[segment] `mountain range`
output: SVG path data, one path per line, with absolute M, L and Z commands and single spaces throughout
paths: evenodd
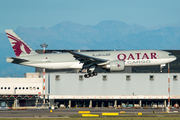
M 98 50 L 110 50 L 115 49 L 119 50 L 142 49 L 147 49 L 170 50 L 179 50 L 180 40 L 180 27 L 179 22 L 177 26 L 175 24 L 171 25 L 163 26 L 159 26 L 151 28 L 147 28 L 136 24 L 130 25 L 123 22 L 112 20 L 107 21 L 103 21 L 94 26 L 88 25 L 83 25 L 71 22 L 63 22 L 51 27 L 47 28 L 44 27 L 40 28 L 36 28 L 34 27 L 30 28 L 22 27 L 18 27 L 15 31 L 18 36 L 19 36 L 35 50 L 37 49 L 41 49 L 40 44 L 44 43 L 48 44 L 48 49 L 84 49 L 91 50 L 89 49 Z M 22 74 L 26 72 L 34 72 L 34 68 L 17 65 L 6 63 L 5 58 L 9 56 L 15 56 L 7 37 L 5 33 L 0 33 L 0 47 L 1 51 L 0 58 L 0 66 L 1 64 L 0 72 L 0 76 L 11 76 L 17 74 Z

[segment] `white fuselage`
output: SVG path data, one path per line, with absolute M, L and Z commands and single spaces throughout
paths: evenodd
M 80 52 L 80 54 L 81 54 L 97 58 L 108 60 L 108 62 L 102 63 L 98 65 L 105 65 L 111 62 L 112 61 L 120 60 L 125 62 L 125 66 L 144 66 L 159 65 L 171 62 L 177 59 L 176 58 L 176 57 L 170 53 L 165 51 L 155 50 L 129 50 L 125 51 L 107 51 L 87 52 Z M 19 57 L 19 58 L 28 60 L 28 62 L 23 62 L 17 64 L 35 67 L 51 69 L 81 69 L 83 65 L 83 63 L 81 63 L 73 57 L 73 55 L 69 53 L 53 53 L 51 54 L 40 54 L 24 56 Z M 13 64 L 12 60 L 7 60 L 7 62 L 12 62 Z

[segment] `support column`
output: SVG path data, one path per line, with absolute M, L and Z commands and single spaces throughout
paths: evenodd
M 142 107 L 142 100 L 139 100 L 139 106 Z
M 96 107 L 98 107 L 98 101 L 96 101 Z
M 71 100 L 69 100 L 69 108 L 71 108 Z
M 19 103 L 18 105 L 19 101 L 16 97 L 14 100 L 14 107 L 19 107 Z
M 116 109 L 117 105 L 117 100 L 115 100 L 114 102 L 114 106 Z
M 8 105 L 8 102 L 6 102 L 6 107 L 10 107 Z
M 110 102 L 108 100 L 108 109 L 110 106 Z
M 154 103 L 154 102 L 152 102 L 151 105 L 152 108 Z
M 146 108 L 147 106 L 147 100 L 146 102 Z
M 126 105 L 126 107 L 129 107 L 129 102 L 127 102 Z
M 37 109 L 38 107 L 38 98 L 36 98 L 36 104 L 35 102 Z
M 54 99 L 50 99 L 49 102 L 50 100 L 50 105 L 51 109 L 54 109 Z
M 92 100 L 90 100 L 89 107 L 90 108 L 92 108 Z
M 166 100 L 164 100 L 164 107 L 166 107 Z
M 104 102 L 102 102 L 101 107 L 104 107 Z
M 75 107 L 77 108 L 78 107 L 77 102 L 76 100 L 75 102 Z
M 85 100 L 83 106 L 85 109 Z

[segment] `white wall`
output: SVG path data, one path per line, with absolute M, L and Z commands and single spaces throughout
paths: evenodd
M 0 78 L 0 94 L 38 94 L 40 91 L 42 94 L 42 78 Z M 18 89 L 15 89 L 16 88 Z M 19 89 L 20 88 L 22 89 Z M 27 88 L 29 89 L 26 89 Z
M 154 74 L 155 73 L 145 74 L 140 74 L 134 73 L 128 74 L 124 73 L 118 74 L 111 73 L 107 74 L 103 74 L 101 73 L 96 76 L 89 78 L 84 78 L 84 80 L 79 80 L 79 75 L 85 75 L 83 74 L 66 74 L 60 73 L 62 74 L 56 73 L 52 73 L 50 74 L 46 74 L 46 94 L 49 91 L 51 95 L 132 95 L 134 92 L 134 95 L 168 95 L 168 75 L 164 73 L 160 73 Z M 171 95 L 180 95 L 180 79 L 178 78 L 180 74 L 175 74 L 171 73 L 170 75 L 171 87 Z M 55 80 L 55 75 L 60 75 L 60 80 Z M 132 80 L 126 80 L 126 75 L 130 75 L 131 79 Z M 107 80 L 102 80 L 103 76 L 103 75 L 107 75 Z M 150 75 L 154 75 L 154 80 L 150 80 Z M 178 80 L 173 80 L 173 76 L 177 76 Z M 48 85 L 50 89 L 51 90 L 48 90 Z

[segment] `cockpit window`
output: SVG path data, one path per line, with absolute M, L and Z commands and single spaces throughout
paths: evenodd
M 170 56 L 174 56 L 171 52 L 169 55 Z

